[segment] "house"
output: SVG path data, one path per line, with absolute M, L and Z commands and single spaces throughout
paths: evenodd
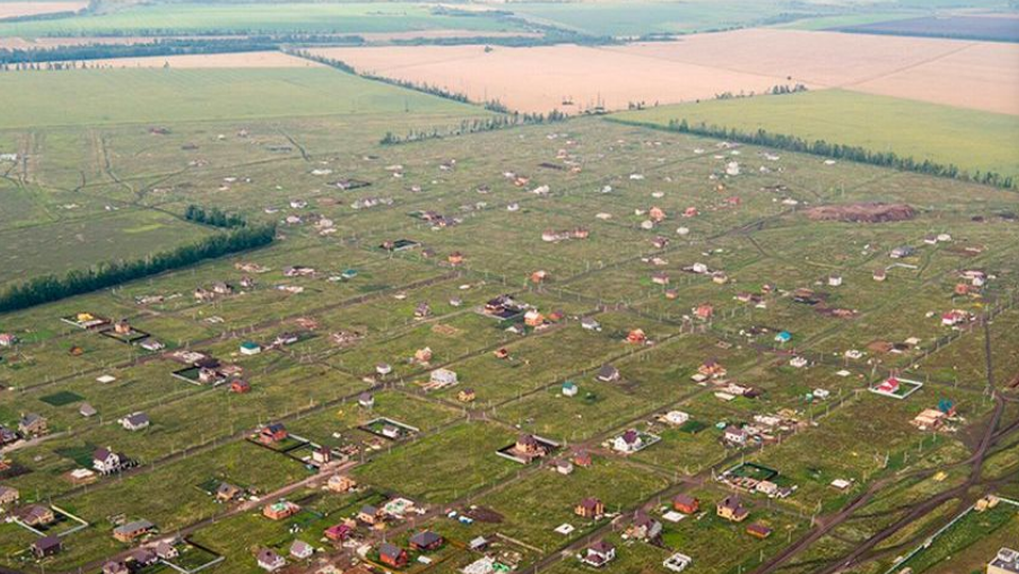
M 140 519 L 116 527 L 113 531 L 114 538 L 121 542 L 128 543 L 149 533 L 155 528 L 155 525 L 147 520 Z
M 1014 550 L 1007 548 L 1001 548 L 995 557 L 987 566 L 986 574 L 1016 574 L 1019 570 L 1019 551 Z
M 282 500 L 268 504 L 262 508 L 262 515 L 274 521 L 284 520 L 296 514 L 300 511 L 300 506 L 294 503 L 287 501 Z
M 901 385 L 898 379 L 894 377 L 890 377 L 878 385 L 875 390 L 882 393 L 889 394 L 896 394 L 899 390 Z
M 287 439 L 290 435 L 282 423 L 271 423 L 261 428 L 258 434 L 258 441 L 263 444 L 267 445 L 271 445 Z
M 38 539 L 31 545 L 31 549 L 36 558 L 40 559 L 57 554 L 61 550 L 62 546 L 60 538 L 56 536 L 45 536 Z
M 640 450 L 645 446 L 643 440 L 638 432 L 633 429 L 629 429 L 619 436 L 613 439 L 612 448 L 618 452 L 627 453 L 632 453 Z
M 585 451 L 578 451 L 574 453 L 572 460 L 573 464 L 579 467 L 584 468 L 590 468 L 593 464 L 593 460 L 589 452 Z
M 753 523 L 748 525 L 746 531 L 749 534 L 760 539 L 764 539 L 769 537 L 772 533 L 772 529 L 759 523 Z
M 46 418 L 34 413 L 30 413 L 25 415 L 20 419 L 18 427 L 20 433 L 24 436 L 29 437 L 40 436 L 48 433 L 48 422 Z
M 0 424 L 0 447 L 8 445 L 16 442 L 21 439 L 16 431 L 8 428 Z
M 910 423 L 922 431 L 935 431 L 941 428 L 949 415 L 941 410 L 928 408 L 919 413 Z
M 555 469 L 559 474 L 564 475 L 570 475 L 574 470 L 574 464 L 568 460 L 560 460 L 555 462 Z
M 586 548 L 585 553 L 581 556 L 581 561 L 588 565 L 596 568 L 600 568 L 615 559 L 616 553 L 614 546 L 604 541 L 599 541 Z
M 385 541 L 379 548 L 379 559 L 382 564 L 396 568 L 401 568 L 407 565 L 408 561 L 408 555 L 405 550 Z
M 525 325 L 534 328 L 543 326 L 545 322 L 545 318 L 539 311 L 532 309 L 525 312 L 524 319 Z
M 602 516 L 605 510 L 603 502 L 596 498 L 589 497 L 584 499 L 575 507 L 574 512 L 576 515 L 584 518 L 596 519 Z
M 629 537 L 641 540 L 654 540 L 661 536 L 662 530 L 662 524 L 656 520 L 652 519 L 647 513 L 642 510 L 638 510 L 634 512 L 633 519 L 627 531 Z
M 141 430 L 150 426 L 150 420 L 147 414 L 140 412 L 135 412 L 123 418 L 118 421 L 124 429 L 131 431 L 136 431 Z
M 380 509 L 372 505 L 363 505 L 361 508 L 357 516 L 357 520 L 369 525 L 374 525 L 382 521 L 383 515 Z
M 617 382 L 620 378 L 620 373 L 617 368 L 611 365 L 604 365 L 599 370 L 597 374 L 597 380 L 604 382 Z
M 239 349 L 240 353 L 244 355 L 251 356 L 260 354 L 262 351 L 262 346 L 254 342 L 246 341 L 241 343 Z
M 355 488 L 357 484 L 356 481 L 348 476 L 336 474 L 338 475 L 331 476 L 327 482 L 327 488 L 332 491 L 342 493 L 347 492 Z
M 102 569 L 102 574 L 130 574 L 129 570 L 124 562 L 117 560 L 111 560 L 103 564 Z
M 873 272 L 872 277 L 874 281 L 880 282 L 884 282 L 887 278 L 887 271 L 884 269 L 878 269 Z
M 707 377 L 720 377 L 726 375 L 726 369 L 717 361 L 713 359 L 709 359 L 702 364 L 698 369 L 698 373 Z
M 684 514 L 690 515 L 699 512 L 699 500 L 688 495 L 680 494 L 675 496 L 672 501 L 674 509 Z
M 830 275 L 827 280 L 828 285 L 832 287 L 837 287 L 843 285 L 843 277 L 840 275 Z
M 339 524 L 327 528 L 324 532 L 325 537 L 330 541 L 339 542 L 344 541 L 350 537 L 354 530 L 352 527 L 347 524 Z
M 656 272 L 652 274 L 651 279 L 653 284 L 664 286 L 669 285 L 670 281 L 669 275 L 665 272 Z
M 457 373 L 451 370 L 443 368 L 441 368 L 431 372 L 430 377 L 430 382 L 433 384 L 443 386 L 449 386 L 456 385 L 458 381 Z
M 179 552 L 172 541 L 164 540 L 158 542 L 155 548 L 156 555 L 163 560 L 171 560 L 178 557 Z
M 313 449 L 311 457 L 312 462 L 316 464 L 321 465 L 328 463 L 332 458 L 332 451 L 328 447 L 320 446 Z
M 728 443 L 735 445 L 742 446 L 746 444 L 748 437 L 748 432 L 741 428 L 731 425 L 724 430 L 723 440 Z
M 87 403 L 82 403 L 79 409 L 79 414 L 84 417 L 88 418 L 96 415 L 97 411 L 94 407 Z
M 45 526 L 54 522 L 56 518 L 54 511 L 49 507 L 37 504 L 32 504 L 19 509 L 16 513 L 17 519 L 25 525 L 32 527 Z
M 375 402 L 374 397 L 371 393 L 365 392 L 359 395 L 358 402 L 359 405 L 364 408 L 369 409 L 373 408 Z
M 465 403 L 472 402 L 476 399 L 476 394 L 474 390 L 470 388 L 465 388 L 458 393 L 458 400 Z
M 431 531 L 426 530 L 418 533 L 412 536 L 409 541 L 412 549 L 420 552 L 436 550 L 442 546 L 444 542 L 443 537 Z
M 241 379 L 237 379 L 232 381 L 229 387 L 230 393 L 241 394 L 245 394 L 251 391 L 251 385 L 246 381 Z
M 601 331 L 601 326 L 595 319 L 587 317 L 581 318 L 581 325 L 583 329 L 593 331 Z
M 286 562 L 284 558 L 271 549 L 263 548 L 257 552 L 257 563 L 259 567 L 269 572 L 275 571 L 285 566 Z
M 133 549 L 127 556 L 127 561 L 138 567 L 143 567 L 151 565 L 155 563 L 159 560 L 159 557 L 153 549 L 144 547 Z
M 217 488 L 215 497 L 216 496 L 217 501 L 222 502 L 229 502 L 236 499 L 242 495 L 244 491 L 239 487 L 230 483 L 222 482 Z
M 648 341 L 645 332 L 641 329 L 637 328 L 630 331 L 625 341 L 630 344 L 644 344 Z
M 716 514 L 720 517 L 733 522 L 741 522 L 747 518 L 749 513 L 742 505 L 740 499 L 735 495 L 729 495 L 716 505 Z
M 714 310 L 713 305 L 706 303 L 697 306 L 694 310 L 694 314 L 698 319 L 706 321 L 711 319 L 713 315 Z
M 0 485 L 0 506 L 16 503 L 19 499 L 20 493 L 16 488 L 4 485 Z
M 449 255 L 447 259 L 449 264 L 453 266 L 457 266 L 462 264 L 464 260 L 464 256 L 460 251 L 455 251 Z
M 105 475 L 117 472 L 123 469 L 128 465 L 129 461 L 120 454 L 113 451 L 109 447 L 97 449 L 93 454 L 93 468 L 101 474 Z
M 290 547 L 289 554 L 294 558 L 302 560 L 311 557 L 314 553 L 314 548 L 307 543 L 301 540 L 295 540 Z
M 563 396 L 570 397 L 576 396 L 578 394 L 579 390 L 578 386 L 574 382 L 570 381 L 567 381 L 562 384 L 561 391 Z
M 418 304 L 414 312 L 414 316 L 420 319 L 429 317 L 431 314 L 431 309 L 429 303 L 423 302 Z
M 392 373 L 393 367 L 387 363 L 378 363 L 375 368 L 377 374 L 381 376 L 385 376 Z

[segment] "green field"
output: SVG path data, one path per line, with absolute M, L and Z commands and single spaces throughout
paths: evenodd
M 0 129 L 76 125 L 100 125 L 170 121 L 178 122 L 253 119 L 338 115 L 449 114 L 474 115 L 479 113 L 476 108 L 366 80 L 328 68 L 271 69 L 124 69 L 0 74 L 0 89 L 5 95 L 5 104 L 0 112 Z
M 788 95 L 712 101 L 661 107 L 615 114 L 619 120 L 664 125 L 671 120 L 686 120 L 693 125 L 702 123 L 751 132 L 762 129 L 775 134 L 795 135 L 810 141 L 821 139 L 829 142 L 859 146 L 876 151 L 893 151 L 900 156 L 911 156 L 916 159 L 956 165 L 965 170 L 995 171 L 1004 174 L 1019 175 L 1019 148 L 1015 143 L 1015 135 L 1019 129 L 1019 117 L 969 110 L 914 101 L 838 90 L 826 90 Z
M 444 29 L 464 29 L 482 32 L 520 30 L 519 25 L 494 16 L 456 15 L 442 14 L 425 5 L 402 2 L 385 3 L 353 2 L 298 2 L 274 5 L 266 3 L 210 3 L 170 2 L 123 7 L 101 14 L 5 23 L 0 22 L 0 36 L 80 36 L 253 33 L 327 33 L 346 34 L 414 31 Z

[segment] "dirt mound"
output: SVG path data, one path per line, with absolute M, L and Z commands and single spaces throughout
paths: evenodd
M 915 217 L 916 212 L 911 206 L 904 204 L 891 204 L 867 202 L 863 203 L 819 206 L 806 210 L 806 214 L 811 220 L 820 221 L 833 221 L 877 223 L 909 220 Z

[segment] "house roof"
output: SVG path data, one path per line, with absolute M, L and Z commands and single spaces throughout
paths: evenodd
M 403 553 L 403 549 L 388 542 L 384 542 L 380 547 L 379 552 L 380 556 L 384 556 L 392 558 L 397 558 Z
M 33 543 L 33 548 L 41 552 L 43 552 L 61 547 L 61 542 L 59 537 L 51 535 L 52 536 L 45 536 L 38 539 Z
M 431 531 L 426 530 L 416 534 L 410 538 L 410 543 L 416 546 L 427 547 L 442 541 L 442 537 Z
M 115 528 L 113 533 L 120 533 L 127 534 L 139 531 L 148 530 L 154 528 L 154 524 L 149 521 L 144 519 L 140 519 L 122 525 Z
M 263 563 L 273 563 L 280 560 L 280 556 L 274 551 L 267 548 L 263 548 L 258 551 L 257 558 L 258 562 Z

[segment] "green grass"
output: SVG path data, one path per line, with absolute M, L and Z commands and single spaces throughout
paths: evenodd
M 692 124 L 704 123 L 751 132 L 761 129 L 778 134 L 795 135 L 808 140 L 822 139 L 830 142 L 860 146 L 875 151 L 893 151 L 900 156 L 911 156 L 921 161 L 925 159 L 941 163 L 954 163 L 962 169 L 988 171 L 1019 176 L 1019 146 L 1015 146 L 1015 135 L 1019 129 L 1019 117 L 964 109 L 909 100 L 837 90 L 826 90 L 782 96 L 772 96 L 677 105 L 617 114 L 619 120 L 665 125 L 672 119 L 686 119 Z
M 133 6 L 102 14 L 0 24 L 0 36 L 67 36 L 202 33 L 282 33 L 289 32 L 350 34 L 378 32 L 395 32 L 440 29 L 466 29 L 484 31 L 514 29 L 515 25 L 493 16 L 464 16 L 435 14 L 429 7 L 410 3 L 323 3 L 301 2 L 281 4 L 257 3 L 189 3 L 184 2 Z
M 337 115 L 439 113 L 476 114 L 477 108 L 363 79 L 331 69 L 321 68 L 269 69 L 126 69 L 0 74 L 0 92 L 5 93 L 5 104 L 0 111 L 0 129 L 74 125 L 103 125 L 128 123 L 205 121 Z

